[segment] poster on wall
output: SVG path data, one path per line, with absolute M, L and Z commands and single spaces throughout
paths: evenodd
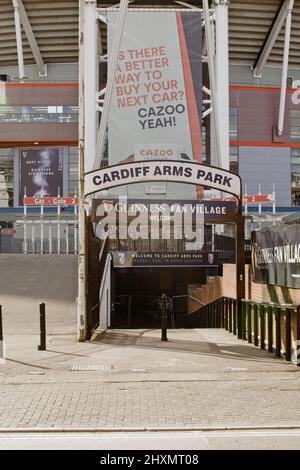
M 132 11 L 127 14 L 116 73 L 108 124 L 108 154 L 109 166 L 119 163 L 150 159 L 191 160 L 202 161 L 201 154 L 202 72 L 201 12 L 136 12 Z M 108 12 L 108 56 L 109 58 L 116 31 L 117 12 Z
M 266 284 L 294 288 L 300 288 L 300 225 L 287 225 L 279 224 L 252 232 L 252 269 L 253 281 Z
M 24 196 L 37 198 L 52 197 L 63 194 L 63 154 L 61 148 L 39 148 L 35 149 L 20 149 L 19 166 L 19 204 L 23 206 L 23 200 Z

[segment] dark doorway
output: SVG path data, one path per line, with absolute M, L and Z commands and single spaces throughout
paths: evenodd
M 205 284 L 208 276 L 214 276 L 218 275 L 218 268 L 214 267 L 173 267 L 161 268 L 157 267 L 151 268 L 130 268 L 114 269 L 112 293 L 113 292 L 112 328 L 160 328 L 161 320 L 160 298 L 162 294 L 166 294 L 169 298 L 170 302 L 169 315 L 169 327 L 178 328 L 183 328 L 185 325 L 185 319 L 187 312 L 187 286 L 190 284 Z

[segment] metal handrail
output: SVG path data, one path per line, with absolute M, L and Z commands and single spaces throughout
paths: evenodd
M 260 302 L 256 300 L 250 299 L 242 299 L 242 302 L 248 303 L 265 306 L 270 306 L 276 308 L 281 308 L 285 309 L 286 308 L 293 309 L 297 309 L 299 305 L 298 304 L 286 303 L 282 304 L 274 302 Z
M 194 301 L 195 301 L 200 304 L 204 306 L 209 304 L 206 304 L 193 296 L 190 294 L 189 297 Z

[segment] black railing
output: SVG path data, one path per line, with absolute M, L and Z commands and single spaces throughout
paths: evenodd
M 223 299 L 220 298 L 202 307 L 195 312 L 187 316 L 187 327 L 192 328 L 220 328 L 224 327 L 223 303 Z

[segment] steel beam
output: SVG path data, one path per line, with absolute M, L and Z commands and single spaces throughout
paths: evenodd
M 87 328 L 87 271 L 86 234 L 86 228 L 84 204 L 84 156 L 85 134 L 85 108 L 84 104 L 85 94 L 85 86 L 84 82 L 85 76 L 85 30 L 84 26 L 85 16 L 85 6 L 83 2 L 80 2 L 79 11 L 79 98 L 79 156 L 78 160 L 79 172 L 79 192 L 78 221 L 78 287 L 77 310 L 77 339 L 82 342 L 85 340 Z
M 242 196 L 241 196 L 238 203 L 238 212 L 236 218 L 236 307 L 237 329 L 238 338 L 242 340 L 242 300 L 245 299 L 245 258 L 244 245 L 245 223 L 245 219 L 242 213 Z
M 85 165 L 84 172 L 93 171 L 96 152 L 96 142 L 98 126 L 97 93 L 99 90 L 99 83 L 97 83 L 98 70 L 99 66 L 98 61 L 98 38 L 99 32 L 96 5 L 96 0 L 85 0 L 84 5 L 84 29 L 83 33 L 84 49 L 84 96 L 85 118 L 85 154 L 84 161 Z
M 24 60 L 23 53 L 22 34 L 21 30 L 20 11 L 20 5 L 19 0 L 12 0 L 14 9 L 15 28 L 16 36 L 17 50 L 18 62 L 19 78 L 22 82 L 25 76 L 24 71 Z
M 198 9 L 197 8 L 196 6 L 186 2 L 178 0 L 176 0 L 175 3 L 185 7 L 187 8 L 196 9 L 194 8 Z M 200 7 L 199 10 L 201 10 Z
M 218 103 L 216 81 L 215 71 L 214 52 L 214 47 L 213 34 L 211 26 L 211 18 L 208 5 L 208 0 L 203 0 L 203 12 L 205 23 L 205 37 L 207 52 L 207 57 L 209 73 L 210 83 L 210 87 L 212 95 L 213 121 L 215 132 L 216 150 L 217 158 L 217 162 L 218 166 L 222 167 L 222 154 L 220 140 L 219 124 L 218 113 Z
M 221 167 L 228 170 L 229 168 L 229 142 L 230 138 L 229 133 L 229 60 L 228 29 L 228 11 L 229 1 L 225 0 L 222 1 L 214 0 L 215 10 L 216 45 L 215 60 L 216 83 L 217 97 L 217 105 L 216 112 L 218 115 L 218 125 L 217 132 L 219 133 L 220 149 L 220 157 L 219 162 Z
M 283 0 L 278 10 L 264 44 L 254 65 L 253 66 L 253 71 L 254 77 L 261 77 L 263 69 L 269 57 L 287 16 L 290 3 L 290 0 Z
M 30 47 L 34 58 L 37 65 L 40 76 L 46 76 L 47 74 L 46 65 L 45 65 L 38 45 L 36 40 L 24 6 L 22 0 L 18 0 L 19 6 L 19 10 L 21 22 L 23 27 Z
M 285 116 L 286 98 L 288 67 L 289 60 L 290 40 L 291 32 L 292 12 L 294 4 L 294 0 L 289 0 L 287 10 L 285 33 L 284 49 L 282 71 L 281 85 L 280 102 L 279 108 L 278 127 L 278 134 L 280 137 L 283 133 L 284 121 Z

